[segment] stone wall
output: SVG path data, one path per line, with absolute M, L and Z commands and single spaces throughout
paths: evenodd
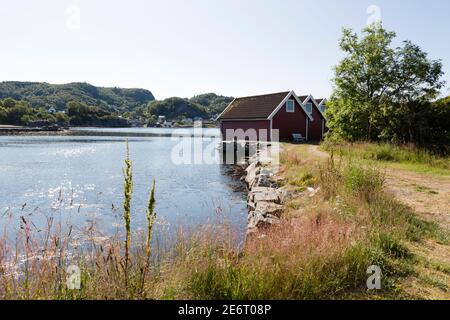
M 247 235 L 253 234 L 258 232 L 258 230 L 263 229 L 280 222 L 280 217 L 284 208 L 283 204 L 293 195 L 283 188 L 279 188 L 272 178 L 276 174 L 278 169 L 269 163 L 261 164 L 258 160 L 253 160 L 245 170 L 246 173 L 243 178 L 246 184 L 248 191 L 247 203 L 249 212 L 247 226 Z

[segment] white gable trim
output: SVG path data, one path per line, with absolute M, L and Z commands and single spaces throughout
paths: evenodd
M 327 122 L 327 119 L 320 109 L 319 106 L 323 104 L 323 102 L 327 99 L 325 98 L 323 99 L 320 104 L 317 104 L 317 103 L 312 95 L 310 95 L 305 99 L 304 104 L 305 104 L 309 101 L 311 101 L 316 107 L 319 112 Z
M 321 106 L 319 105 L 323 105 L 328 101 L 327 98 L 323 98 L 318 105 Z
M 271 114 L 269 115 L 268 120 L 272 120 L 273 118 L 278 112 L 286 103 L 291 97 L 295 97 L 294 98 L 300 106 L 305 113 L 309 119 L 313 121 L 313 119 L 311 115 L 306 111 L 303 104 L 297 96 L 294 91 L 290 91 L 286 97 L 283 100 Z
M 327 98 L 326 98 L 322 99 L 322 100 L 318 105 L 319 107 L 326 104 L 328 102 Z
M 320 102 L 319 106 L 324 105 L 328 102 L 327 98 L 325 98 Z M 319 111 L 323 116 L 326 122 L 327 120 L 328 122 L 328 120 L 325 115 L 320 109 L 319 107 Z
M 222 116 L 224 114 L 229 110 L 236 99 L 235 97 L 231 102 L 222 112 L 215 120 L 218 121 Z
M 309 122 L 307 117 L 306 119 L 306 141 L 308 141 L 309 137 Z

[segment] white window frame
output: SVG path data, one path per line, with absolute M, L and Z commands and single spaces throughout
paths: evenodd
M 295 111 L 295 101 L 292 99 L 290 99 L 286 101 L 286 112 L 289 113 L 294 113 Z M 292 104 L 292 109 L 289 108 L 289 103 L 291 102 Z
M 306 112 L 310 113 L 308 114 L 312 114 L 312 112 L 313 104 L 310 102 L 306 103 L 305 104 L 305 108 Z M 309 109 L 311 110 L 308 110 L 308 106 L 309 104 L 311 108 Z

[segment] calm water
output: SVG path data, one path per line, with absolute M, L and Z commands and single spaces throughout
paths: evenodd
M 216 128 L 103 128 L 79 127 L 70 129 L 76 133 L 82 133 L 83 135 L 86 133 L 98 135 L 106 134 L 111 134 L 116 135 L 118 134 L 128 136 L 128 135 L 149 136 L 170 136 L 176 134 L 181 136 L 188 135 L 196 136 L 215 137 L 220 137 L 220 130 Z
M 125 155 L 125 139 L 120 133 L 129 133 L 139 129 L 115 130 L 119 136 L 0 136 L 0 228 L 10 234 L 18 229 L 21 216 L 25 216 L 33 222 L 33 228 L 37 231 L 43 229 L 49 216 L 66 226 L 71 225 L 76 230 L 84 230 L 93 225 L 104 234 L 111 234 L 121 229 L 123 181 L 122 168 Z M 171 160 L 171 151 L 176 142 L 167 137 L 128 137 L 134 173 L 134 186 L 132 226 L 134 230 L 145 227 L 145 212 L 152 180 L 156 179 L 156 192 L 158 223 L 159 232 L 172 233 L 181 225 L 190 227 L 202 224 L 214 224 L 224 220 L 228 221 L 243 234 L 247 213 L 244 195 L 235 189 L 240 184 L 226 173 L 228 168 L 218 164 L 184 165 L 176 165 Z M 218 130 L 212 129 L 211 133 L 217 134 Z

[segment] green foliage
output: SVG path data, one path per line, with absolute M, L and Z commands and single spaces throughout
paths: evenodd
M 0 124 L 3 124 L 7 122 L 7 110 L 0 105 Z
M 190 99 L 190 102 L 196 104 L 203 106 L 207 112 L 211 117 L 219 115 L 232 101 L 235 98 L 225 96 L 217 95 L 213 93 L 206 93 L 208 94 L 203 94 L 195 96 Z
M 0 101 L 0 124 L 22 125 L 31 124 L 36 121 L 49 125 L 58 123 L 61 124 L 66 124 L 68 120 L 67 116 L 63 113 L 55 113 L 51 114 L 41 107 L 37 108 L 32 108 L 28 102 L 22 101 L 18 101 L 8 98 Z
M 157 116 L 163 115 L 168 119 L 196 118 L 195 117 L 207 118 L 208 114 L 205 109 L 201 106 L 190 102 L 188 100 L 176 97 L 172 97 L 161 101 L 153 101 L 149 103 L 146 110 L 147 114 Z
M 0 99 L 5 98 L 11 98 L 28 102 L 33 107 L 44 106 L 45 108 L 54 107 L 60 111 L 64 110 L 70 101 L 78 101 L 78 102 L 112 111 L 122 111 L 133 110 L 155 99 L 153 95 L 150 91 L 142 89 L 132 89 L 112 88 L 96 87 L 86 83 L 72 83 L 60 85 L 55 85 L 46 83 L 24 82 L 2 82 L 0 85 Z
M 129 254 L 131 242 L 131 204 L 132 196 L 133 184 L 132 163 L 130 157 L 128 139 L 126 142 L 126 155 L 125 164 L 123 169 L 124 179 L 124 189 L 123 214 L 125 229 L 125 242 L 124 246 L 125 250 L 125 287 L 127 287 L 128 279 Z
M 143 124 L 154 125 L 158 116 L 163 115 L 170 120 L 182 121 L 186 118 L 194 118 L 199 117 L 205 119 L 217 116 L 234 99 L 230 97 L 220 96 L 213 93 L 202 94 L 189 99 L 175 97 L 156 102 L 150 91 L 142 89 L 129 89 L 96 87 L 86 83 L 72 83 L 61 85 L 54 85 L 46 83 L 18 82 L 1 82 L 0 87 L 0 99 L 4 98 L 3 103 L 3 109 L 0 109 L 0 123 L 24 125 L 31 121 L 44 120 L 50 123 L 68 122 L 70 117 L 71 126 L 103 126 L 124 127 L 130 125 L 125 119 L 136 121 Z M 64 117 L 60 114 L 46 115 L 44 111 L 36 114 L 29 108 L 45 110 L 52 108 L 61 111 L 68 109 L 69 113 L 68 117 Z M 22 107 L 12 111 L 10 117 L 6 114 L 4 108 L 11 108 L 17 105 L 17 100 L 21 100 L 21 105 L 28 107 L 27 111 Z
M 19 125 L 28 122 L 26 121 L 31 118 L 26 117 L 32 113 L 32 109 L 28 106 L 22 104 L 18 104 L 12 108 L 8 108 L 7 113 L 7 122 L 15 125 Z
M 289 181 L 290 184 L 299 187 L 313 187 L 314 185 L 314 176 L 309 172 L 300 172 L 300 170 L 298 176 L 295 177 Z
M 371 196 L 380 192 L 381 192 L 384 181 L 383 177 L 380 174 L 377 169 L 358 166 L 356 165 L 347 165 L 343 172 L 343 176 L 344 184 L 348 191 L 360 196 L 369 201 Z
M 315 197 L 308 199 L 309 205 L 303 207 L 296 218 L 264 230 L 265 237 L 247 237 L 245 249 L 236 249 L 230 230 L 221 225 L 217 228 L 200 228 L 199 233 L 179 234 L 175 245 L 154 253 L 155 259 L 148 259 L 148 250 L 140 250 L 148 245 L 149 238 L 136 237 L 137 245 L 123 258 L 123 242 L 114 237 L 100 246 L 92 240 L 92 254 L 80 249 L 70 256 L 71 237 L 50 233 L 36 239 L 33 232 L 18 234 L 18 243 L 40 243 L 38 239 L 60 239 L 41 245 L 31 246 L 27 252 L 30 256 L 52 257 L 56 254 L 55 259 L 30 259 L 26 277 L 16 277 L 14 273 L 3 272 L 1 299 L 210 299 L 366 299 L 370 298 L 393 299 L 410 298 L 399 285 L 401 277 L 422 275 L 420 268 L 415 268 L 419 260 L 409 248 L 407 242 L 434 239 L 441 241 L 448 238 L 448 232 L 442 230 L 434 223 L 422 220 L 409 208 L 382 191 L 377 183 L 372 183 L 376 174 L 373 170 L 351 161 L 342 165 L 331 158 L 315 177 L 323 188 Z M 124 169 L 124 205 L 126 234 L 131 234 L 132 165 L 127 144 L 127 152 Z M 73 262 L 81 268 L 81 290 L 69 290 L 60 281 L 69 275 L 64 270 Z M 382 269 L 382 289 L 375 292 L 366 290 L 367 268 L 373 264 Z M 147 220 L 153 224 L 155 197 L 153 185 L 148 204 Z M 291 159 L 290 164 L 313 172 L 317 164 Z M 427 262 L 435 269 L 448 273 L 449 265 Z M 371 196 L 364 199 L 360 196 L 361 187 L 365 182 L 368 186 L 364 192 L 372 192 Z M 14 247 L 11 261 L 19 261 L 20 252 Z M 348 192 L 345 182 L 350 180 L 358 183 L 351 183 L 352 192 Z M 6 259 L 0 259 L 0 266 L 6 271 L 5 264 Z M 343 211 L 352 211 L 354 215 L 344 215 Z M 324 193 L 326 188 L 334 188 L 331 192 Z M 446 288 L 444 283 L 436 283 L 439 287 Z
M 252 251 L 242 255 L 223 255 L 213 250 L 204 253 L 192 269 L 189 280 L 188 290 L 195 299 L 330 299 L 354 297 L 371 297 L 365 286 L 367 276 L 366 271 L 368 266 L 377 264 L 382 270 L 382 280 L 383 288 L 375 294 L 380 298 L 403 297 L 397 286 L 399 277 L 411 275 L 414 270 L 413 265 L 415 257 L 405 244 L 409 241 L 420 241 L 431 238 L 439 239 L 440 229 L 434 224 L 421 219 L 409 208 L 397 202 L 382 190 L 382 177 L 376 168 L 364 166 L 352 161 L 344 164 L 336 163 L 331 158 L 320 171 L 321 194 L 327 202 L 333 203 L 333 210 L 321 211 L 315 206 L 311 212 L 304 208 L 297 219 L 303 219 L 301 223 L 304 229 L 287 231 L 288 226 L 282 226 L 278 232 L 291 234 L 284 250 L 282 246 L 271 246 L 272 242 L 283 243 L 278 233 L 268 233 L 267 242 L 258 238 L 259 250 L 252 247 Z M 338 238 L 332 239 L 333 232 L 341 235 L 339 239 L 347 238 L 348 234 L 340 229 L 348 223 L 361 232 L 351 235 L 348 244 L 339 244 Z M 354 212 L 353 216 L 343 215 L 343 212 Z M 301 233 L 305 238 L 294 238 Z M 313 227 L 311 231 L 307 227 L 310 222 Z M 334 190 L 325 193 L 327 187 Z M 299 168 L 306 165 L 298 163 Z M 340 250 L 334 251 L 341 246 Z
M 136 109 L 131 116 L 133 118 L 145 118 L 147 123 L 151 125 L 155 123 L 158 116 L 164 116 L 169 120 L 182 121 L 187 118 L 193 119 L 198 117 L 204 119 L 210 119 L 220 114 L 233 99 L 232 97 L 219 96 L 213 93 L 209 93 L 196 96 L 190 99 L 186 99 L 177 97 L 168 98 L 164 100 L 150 102 L 147 106 Z
M 98 126 L 121 127 L 125 127 L 129 126 L 128 120 L 122 117 L 115 113 L 110 112 L 94 106 L 89 106 L 83 103 L 72 101 L 67 104 L 66 114 L 70 119 L 70 124 L 74 126 Z
M 151 243 L 153 232 L 153 228 L 155 221 L 156 217 L 155 206 L 156 202 L 155 197 L 155 180 L 153 180 L 152 190 L 151 191 L 146 214 L 147 222 L 147 241 L 146 245 L 147 253 L 147 257 L 150 258 L 151 252 Z
M 61 112 L 57 112 L 54 116 L 56 118 L 56 122 L 64 124 L 69 123 L 70 120 L 66 113 Z
M 387 256 L 392 257 L 398 259 L 402 259 L 411 257 L 410 251 L 402 244 L 400 240 L 393 235 L 388 233 L 381 232 L 378 236 L 378 244 L 382 250 Z
M 439 169 L 450 169 L 450 158 L 447 156 L 442 156 L 434 154 L 426 150 L 410 146 L 401 146 L 385 143 L 354 143 L 350 144 L 333 140 L 327 139 L 323 145 L 326 150 L 327 150 L 352 159 L 358 159 L 379 161 L 383 161 L 402 164 L 417 164 Z
M 436 98 L 444 83 L 440 80 L 443 74 L 441 61 L 429 60 L 426 53 L 409 41 L 405 41 L 401 47 L 393 48 L 392 44 L 396 33 L 387 31 L 379 24 L 374 24 L 363 30 L 363 38 L 348 29 L 344 29 L 340 45 L 346 56 L 335 69 L 334 90 L 331 100 L 327 105 L 328 124 L 333 134 L 352 141 L 362 140 L 375 141 L 411 142 L 422 145 L 433 143 L 433 147 L 444 146 L 449 143 L 448 125 L 450 110 L 448 103 L 433 104 L 432 100 Z

